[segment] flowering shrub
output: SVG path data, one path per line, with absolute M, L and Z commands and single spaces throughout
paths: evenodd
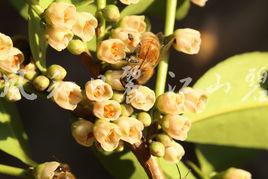
M 185 87 L 177 91 L 165 91 L 169 51 L 173 49 L 180 53 L 191 55 L 199 53 L 201 42 L 201 35 L 199 31 L 188 28 L 174 29 L 177 0 L 166 0 L 166 24 L 164 33 L 153 33 L 147 16 L 141 15 L 153 2 L 152 0 L 124 0 L 109 3 L 104 0 L 81 0 L 77 2 L 65 0 L 58 1 L 48 0 L 25 0 L 24 5 L 28 7 L 27 18 L 29 22 L 29 45 L 31 49 L 31 56 L 26 56 L 22 49 L 13 46 L 10 36 L 0 33 L 0 64 L 2 97 L 9 101 L 18 101 L 23 97 L 32 100 L 39 96 L 45 97 L 54 102 L 60 107 L 70 112 L 75 119 L 71 125 L 71 132 L 75 141 L 82 146 L 96 148 L 98 152 L 108 154 L 131 150 L 136 158 L 129 158 L 134 162 L 139 162 L 149 178 L 159 179 L 166 178 L 180 178 L 179 174 L 171 174 L 167 167 L 178 165 L 178 171 L 185 170 L 184 174 L 190 178 L 250 179 L 252 174 L 241 169 L 231 168 L 221 171 L 214 169 L 207 171 L 203 168 L 208 162 L 205 155 L 201 151 L 201 147 L 196 149 L 196 153 L 199 163 L 187 162 L 187 166 L 192 168 L 194 172 L 188 171 L 187 167 L 181 161 L 188 152 L 188 148 L 184 141 L 206 144 L 211 144 L 260 148 L 268 148 L 260 142 L 252 141 L 245 143 L 230 138 L 226 129 L 223 117 L 225 113 L 231 114 L 236 109 L 231 109 L 223 103 L 219 104 L 215 102 L 221 100 L 222 91 L 218 90 L 224 86 L 240 89 L 235 81 L 228 84 L 227 76 L 223 85 L 218 77 L 216 86 L 209 86 L 213 75 L 208 74 L 210 82 L 206 82 L 206 76 L 193 87 Z M 37 164 L 27 157 L 23 150 L 13 153 L 10 148 L 0 147 L 0 149 L 18 158 L 28 165 L 29 169 L 23 169 L 4 165 L 0 165 L 0 172 L 7 174 L 24 177 L 42 179 L 75 178 L 67 165 L 54 161 Z M 56 64 L 46 67 L 46 50 L 49 46 L 59 52 L 66 49 L 72 54 L 89 61 L 92 76 L 83 87 L 71 81 L 65 81 L 67 71 L 61 66 Z M 266 67 L 258 73 L 264 84 L 268 66 L 259 61 L 257 67 Z M 151 88 L 145 85 L 152 78 L 157 68 L 156 87 Z M 207 0 L 190 0 L 198 6 L 205 6 Z M 203 124 L 201 120 L 210 118 L 217 118 L 217 122 Z M 266 93 L 259 105 L 266 104 L 268 99 Z M 228 111 L 209 114 L 222 107 Z M 233 105 L 241 106 L 240 100 L 236 100 Z M 238 113 L 228 118 L 241 118 Z M 230 133 L 235 136 L 235 130 L 230 126 Z M 258 87 L 259 92 L 265 93 L 265 90 Z M 191 3 L 187 0 L 184 0 L 179 3 Z M 252 130 L 251 122 L 246 124 Z M 118 173 L 114 177 L 123 178 Z M 216 74 L 221 74 L 222 70 L 218 70 Z

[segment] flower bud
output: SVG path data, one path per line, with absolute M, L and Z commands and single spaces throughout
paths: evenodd
M 103 13 L 103 14 L 106 20 L 112 22 L 117 22 L 120 18 L 120 12 L 117 6 L 113 5 L 108 5 L 104 8 Z
M 73 36 L 73 32 L 68 29 L 51 26 L 48 26 L 46 30 L 47 37 L 49 45 L 53 48 L 58 51 L 62 51 L 63 50 L 67 47 L 69 43 L 72 40 Z
M 4 34 L 0 33 L 0 60 L 5 59 L 6 59 L 9 53 L 13 46 L 13 43 L 10 37 Z
M 127 5 L 136 4 L 141 0 L 120 0 L 120 2 Z
M 165 154 L 165 148 L 163 144 L 159 142 L 155 141 L 153 141 L 150 145 L 150 151 L 151 155 L 158 157 L 163 157 Z
M 125 89 L 121 82 L 121 79 L 123 72 L 122 70 L 108 70 L 107 72 L 106 70 L 104 77 L 105 75 L 105 81 L 112 86 L 112 89 L 119 91 L 124 91 Z
M 172 145 L 173 141 L 174 140 L 167 135 L 165 134 L 157 134 L 155 138 L 158 142 L 162 143 L 165 147 L 168 147 Z
M 182 146 L 179 144 L 173 141 L 172 145 L 170 146 L 165 148 L 165 155 L 163 157 L 165 160 L 170 162 L 175 163 L 181 160 L 185 153 L 185 152 Z
M 120 62 L 120 61 L 126 57 L 125 48 L 126 48 L 124 43 L 121 40 L 117 39 L 109 39 L 101 42 L 99 46 L 97 51 L 97 55 L 98 59 L 111 64 L 115 64 Z
M 126 47 L 126 51 L 129 52 L 134 52 L 138 45 L 139 45 L 140 41 L 141 35 L 137 30 L 129 28 L 124 28 L 120 27 L 116 29 L 112 32 L 112 38 L 116 39 L 120 39 L 124 43 Z
M 118 102 L 119 103 L 123 103 L 121 102 L 125 101 L 125 95 L 122 93 L 117 92 L 113 92 L 112 100 L 114 100 Z
M 190 129 L 191 125 L 191 121 L 187 118 L 183 116 L 178 115 L 174 115 L 168 114 L 162 118 L 160 122 L 163 129 L 169 136 L 177 140 L 184 141 L 187 137 L 188 132 Z
M 113 121 L 117 119 L 118 119 L 121 114 L 121 108 L 120 104 L 116 101 L 112 100 L 108 100 L 106 101 L 96 102 L 94 105 L 93 109 L 93 113 L 96 117 L 100 119 L 104 119 Z
M 0 59 L 0 69 L 6 72 L 11 73 L 17 73 L 20 68 L 20 66 L 24 60 L 24 56 L 22 52 L 19 49 L 15 48 L 11 48 L 7 56 L 3 56 L 3 59 Z M 1 56 L 0 58 L 2 58 Z
M 139 112 L 137 117 L 139 121 L 143 123 L 144 127 L 147 127 L 151 125 L 152 119 L 150 115 L 151 114 L 149 114 L 146 112 Z
M 35 64 L 31 63 L 28 64 L 23 68 L 24 76 L 27 80 L 32 80 L 36 77 L 37 73 L 36 67 Z
M 145 16 L 129 15 L 131 16 L 126 16 L 122 19 L 120 23 L 120 27 L 129 28 L 134 29 L 141 33 L 145 32 L 146 30 Z
M 156 101 L 156 106 L 159 111 L 164 114 L 180 114 L 184 112 L 184 95 L 181 93 L 175 94 L 177 93 L 171 92 L 166 92 L 158 97 Z
M 129 117 L 130 116 L 133 114 L 134 110 L 131 105 L 123 104 L 121 104 L 121 116 Z
M 79 86 L 72 82 L 67 82 L 61 81 L 56 84 L 52 92 L 53 96 L 53 100 L 61 107 L 67 110 L 74 110 L 77 106 L 78 103 L 82 100 L 82 96 L 81 89 Z
M 118 147 L 121 136 L 121 132 L 119 127 L 116 125 L 107 121 L 103 120 L 100 120 L 96 122 L 94 126 L 93 131 L 95 139 L 99 142 L 102 148 L 106 151 L 112 151 L 116 149 Z
M 224 172 L 219 174 L 215 176 L 215 178 L 220 179 L 250 179 L 252 178 L 251 173 L 250 173 L 247 171 L 241 169 L 235 168 L 230 168 Z
M 203 91 L 194 89 L 189 87 L 185 88 L 184 88 L 180 91 L 184 94 L 185 98 L 185 108 L 190 111 L 193 112 L 199 112 L 203 111 L 206 105 L 207 100 L 207 96 Z
M 76 39 L 77 40 L 71 40 L 68 45 L 67 47 L 68 51 L 74 55 L 79 55 L 86 51 L 87 49 L 86 44 L 80 40 Z
M 201 7 L 205 6 L 205 5 L 207 1 L 208 0 L 191 0 L 191 2 Z
M 38 76 L 33 80 L 33 85 L 37 91 L 43 91 L 48 88 L 48 87 L 50 83 L 49 79 L 46 77 L 42 75 Z
M 62 66 L 54 64 L 55 65 L 51 65 L 47 70 L 47 74 L 46 74 L 48 77 L 49 78 L 52 80 L 60 81 L 64 79 L 66 77 L 67 73 L 66 71 Z
M 52 2 L 45 12 L 45 19 L 48 24 L 59 27 L 64 28 L 71 29 L 74 24 L 75 24 L 76 20 L 76 7 L 72 4 L 61 2 Z
M 132 117 L 125 117 L 123 116 L 116 120 L 115 122 L 119 127 L 121 131 L 122 136 L 121 137 L 122 140 L 127 142 L 131 144 L 134 144 L 140 141 L 142 137 L 142 132 L 144 128 L 143 124 L 139 121 L 136 119 Z
M 36 179 L 54 179 L 58 178 L 69 179 L 75 179 L 75 176 L 71 173 L 68 165 L 64 164 L 60 164 L 59 162 L 54 162 L 48 162 L 41 164 L 36 167 L 34 171 L 34 175 Z
M 75 139 L 77 142 L 78 143 L 86 147 L 89 147 L 93 145 L 94 141 L 93 128 L 94 124 L 91 122 L 83 119 L 79 119 L 79 120 L 73 123 L 72 126 L 72 134 Z
M 21 95 L 19 90 L 20 89 L 14 86 L 10 86 L 8 89 L 6 96 L 5 96 L 8 101 L 12 101 L 13 102 L 21 100 Z
M 76 14 L 76 18 L 77 20 L 75 24 L 73 26 L 72 30 L 74 34 L 75 35 L 79 37 L 85 42 L 91 41 L 95 34 L 95 28 L 97 28 L 98 24 L 98 22 L 96 18 L 91 14 L 86 12 L 77 12 Z
M 111 99 L 113 95 L 113 91 L 111 86 L 103 81 L 99 79 L 95 79 L 97 80 L 91 80 L 86 83 L 85 88 L 86 95 L 89 100 L 93 101 L 102 102 L 100 101 L 105 101 Z
M 199 52 L 201 44 L 201 36 L 200 32 L 192 29 L 187 28 L 189 29 L 179 29 L 174 32 L 175 40 L 173 45 L 176 50 L 187 54 L 196 54 Z
M 149 111 L 154 105 L 155 101 L 155 95 L 154 91 L 149 88 L 145 86 L 140 86 L 137 88 L 135 88 L 130 91 L 127 96 L 129 102 L 134 108 L 145 111 Z

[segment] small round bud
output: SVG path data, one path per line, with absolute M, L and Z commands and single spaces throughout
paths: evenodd
M 86 47 L 87 48 L 85 43 L 83 41 L 76 39 L 72 40 L 71 40 L 68 45 L 67 47 L 68 51 L 74 55 L 79 55 L 86 51 Z
M 105 72 L 105 81 L 112 86 L 112 89 L 119 91 L 124 91 L 125 89 L 120 80 L 122 76 L 123 72 L 124 71 L 118 70 L 109 70 Z
M 150 115 L 151 114 L 149 114 L 146 112 L 139 112 L 137 117 L 139 121 L 143 123 L 144 127 L 147 127 L 151 125 L 152 119 Z
M 64 79 L 66 77 L 67 73 L 66 71 L 62 66 L 54 64 L 55 65 L 51 65 L 47 70 L 47 74 L 48 78 L 50 78 L 52 80 L 60 81 Z
M 159 111 L 164 114 L 179 114 L 183 112 L 184 106 L 184 95 L 180 93 L 177 94 L 173 92 L 166 92 L 158 97 L 156 101 L 156 106 Z
M 36 66 L 32 63 L 30 63 L 26 65 L 23 69 L 24 77 L 28 80 L 33 80 L 36 76 L 37 75 Z
M 165 154 L 165 148 L 163 144 L 159 142 L 155 141 L 153 141 L 150 145 L 150 153 L 154 156 L 159 157 L 163 157 Z
M 114 150 L 117 152 L 122 152 L 124 149 L 124 142 L 122 141 L 120 141 L 118 147 Z
M 175 163 L 181 160 L 182 157 L 184 156 L 185 152 L 182 146 L 179 144 L 175 142 L 173 142 L 171 146 L 165 148 L 165 155 L 162 157 L 166 160 L 170 162 Z
M 114 100 L 120 103 L 123 103 L 121 102 L 125 101 L 125 95 L 122 93 L 117 92 L 113 92 L 112 100 Z
M 14 86 L 10 86 L 8 89 L 6 96 L 5 96 L 8 101 L 13 101 L 11 102 L 18 101 L 21 99 L 21 95 L 19 90 L 20 89 Z
M 176 50 L 187 54 L 196 54 L 199 52 L 201 44 L 201 36 L 200 32 L 192 29 L 179 29 L 174 32 L 175 40 L 173 45 Z
M 36 90 L 40 91 L 44 91 L 49 86 L 50 82 L 48 78 L 46 76 L 40 75 L 41 76 L 37 76 L 33 81 L 33 86 L 34 86 Z
M 174 115 L 168 114 L 163 117 L 160 122 L 161 124 L 162 129 L 171 137 L 177 140 L 179 140 L 184 141 L 187 137 L 188 132 L 190 129 L 191 125 L 191 121 L 187 118 L 183 116 L 178 115 Z
M 72 126 L 72 134 L 75 139 L 77 142 L 78 143 L 86 147 L 89 147 L 93 145 L 94 141 L 93 128 L 94 124 L 91 122 L 83 119 L 79 119 L 79 120 L 73 123 Z
M 173 142 L 173 139 L 168 136 L 169 135 L 163 134 L 156 134 L 158 135 L 154 138 L 159 142 L 160 142 L 166 147 L 171 146 Z
M 112 22 L 117 22 L 120 18 L 120 12 L 117 6 L 113 5 L 108 5 L 104 8 L 103 13 L 103 14 L 106 20 Z
M 241 169 L 235 168 L 231 167 L 233 168 L 229 168 L 229 169 L 214 176 L 213 179 L 251 179 L 252 177 L 251 173 L 247 171 Z
M 133 114 L 134 110 L 131 105 L 123 104 L 121 104 L 121 116 L 129 117 L 130 116 Z

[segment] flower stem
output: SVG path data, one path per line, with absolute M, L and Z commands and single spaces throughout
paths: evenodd
M 156 84 L 156 96 L 158 96 L 164 93 L 165 91 L 166 81 L 168 69 L 169 55 L 168 51 L 161 60 L 158 67 L 157 77 Z M 166 15 L 165 28 L 164 35 L 167 36 L 171 35 L 174 31 L 174 29 L 176 14 L 177 0 L 166 0 Z
M 97 30 L 97 35 L 96 33 L 97 39 L 97 43 L 99 43 L 102 39 L 105 34 L 106 25 L 106 21 L 101 11 L 103 9 L 106 7 L 106 0 L 97 0 L 97 15 L 99 23 Z
M 0 164 L 0 173 L 2 174 L 14 176 L 22 178 L 29 178 L 30 176 L 30 175 L 29 171 L 24 169 L 10 166 L 6 165 L 4 165 Z

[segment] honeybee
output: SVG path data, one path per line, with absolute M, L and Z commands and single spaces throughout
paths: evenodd
M 54 172 L 54 174 L 53 179 L 75 179 L 75 177 L 70 171 L 70 169 L 68 165 L 66 164 L 61 164 Z
M 135 56 L 131 56 L 128 60 L 128 65 L 132 68 L 128 71 L 131 73 L 137 73 L 137 71 L 139 71 L 139 75 L 129 74 L 132 76 L 137 76 L 133 80 L 134 83 L 139 84 L 144 84 L 152 77 L 154 73 L 154 69 L 158 64 L 160 60 L 161 44 L 159 38 L 154 34 L 150 32 L 146 32 L 142 35 L 141 40 L 139 46 L 136 51 L 136 52 Z M 123 76 L 121 80 L 124 86 L 125 82 L 126 84 L 125 76 Z M 131 37 L 129 37 L 130 39 L 131 41 Z

